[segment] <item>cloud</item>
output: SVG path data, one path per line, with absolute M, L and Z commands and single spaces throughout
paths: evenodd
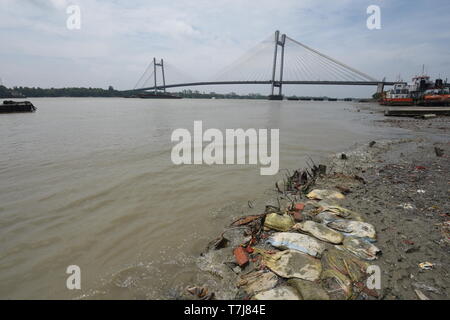
M 141 0 L 127 1 L 83 0 L 33 0 L 25 1 L 3 0 L 0 4 L 0 75 L 8 85 L 61 86 L 73 86 L 82 85 L 106 87 L 111 84 L 118 88 L 127 89 L 133 86 L 153 56 L 161 58 L 198 79 L 205 79 L 232 62 L 260 41 L 270 36 L 277 29 L 302 42 L 377 78 L 387 77 L 391 79 L 399 74 L 410 77 L 424 62 L 433 73 L 450 74 L 448 56 L 450 49 L 450 33 L 444 30 L 450 15 L 450 4 L 443 0 L 437 0 L 432 7 L 419 1 L 344 0 L 340 1 L 292 0 L 277 1 L 261 0 L 257 1 L 243 0 L 175 0 L 170 2 Z M 382 30 L 371 31 L 366 28 L 367 5 L 378 4 L 382 7 Z M 77 4 L 81 7 L 82 29 L 72 31 L 66 29 L 67 5 Z M 345 88 L 343 96 L 361 89 Z M 240 88 L 225 87 L 225 91 L 234 90 L 239 92 Z M 58 71 L 52 66 L 57 62 Z M 310 89 L 301 87 L 302 92 Z

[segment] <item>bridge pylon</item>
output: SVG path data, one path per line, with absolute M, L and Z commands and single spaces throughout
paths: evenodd
M 275 39 L 274 44 L 275 42 L 274 54 L 273 65 L 271 85 L 271 95 L 269 96 L 269 100 L 283 100 L 282 91 L 283 78 L 284 64 L 284 57 L 286 38 L 285 34 L 281 35 L 281 40 L 280 37 L 280 32 L 277 30 L 275 33 Z M 281 55 L 280 62 L 279 79 L 276 79 L 277 73 L 278 49 L 278 47 L 281 47 Z M 278 88 L 278 95 L 275 94 L 275 88 Z
M 157 62 L 155 56 L 153 59 L 153 67 L 154 83 L 154 87 L 153 89 L 155 93 L 156 94 L 160 88 L 157 84 L 157 67 L 160 67 L 161 69 L 163 86 L 162 87 L 163 92 L 166 92 L 165 76 L 164 67 L 164 62 L 162 58 L 160 61 L 161 62 Z

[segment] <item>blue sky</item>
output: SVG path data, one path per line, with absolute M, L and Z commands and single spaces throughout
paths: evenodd
M 450 77 L 450 31 L 447 27 L 450 20 L 450 0 L 421 1 L 388 0 L 282 0 L 276 1 L 258 0 L 177 0 L 173 1 L 133 0 L 124 1 L 86 0 L 0 0 L 0 76 L 6 86 L 33 86 L 50 87 L 79 86 L 106 87 L 110 84 L 119 89 L 132 88 L 152 57 L 161 57 L 171 64 L 191 75 L 193 80 L 207 79 L 278 29 L 291 37 L 378 79 L 394 80 L 400 75 L 405 81 L 420 72 L 424 63 L 430 76 Z M 297 87 L 288 89 L 287 93 L 337 95 L 368 95 L 374 89 Z M 81 7 L 81 30 L 66 29 L 66 8 L 73 3 Z M 381 30 L 369 30 L 366 26 L 367 15 L 366 10 L 369 5 L 381 6 Z M 268 87 L 250 88 L 215 87 L 199 89 L 225 92 L 234 90 L 238 92 L 257 91 L 267 93 Z

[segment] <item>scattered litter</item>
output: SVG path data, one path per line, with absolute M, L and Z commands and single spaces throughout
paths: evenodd
M 413 283 L 413 286 L 418 289 L 421 289 L 438 294 L 441 294 L 441 292 L 437 289 L 433 287 L 426 284 L 420 283 Z
M 341 273 L 336 270 L 328 269 L 323 272 L 321 277 L 323 286 L 332 300 L 342 299 L 347 300 L 352 296 L 352 283 L 350 279 Z
M 245 225 L 262 217 L 262 215 L 254 215 L 250 216 L 242 217 L 234 221 L 231 225 L 232 226 L 238 226 Z
M 352 237 L 345 237 L 343 244 L 344 249 L 363 259 L 368 260 L 375 260 L 381 254 L 381 250 L 379 249 L 368 241 L 364 239 L 360 238 Z
M 444 154 L 444 149 L 437 147 L 434 148 L 436 156 L 438 157 L 442 157 Z
M 291 228 L 294 224 L 294 219 L 290 215 L 286 214 L 281 215 L 276 213 L 271 213 L 266 216 L 264 226 L 274 230 L 281 231 L 287 231 L 291 229 Z
M 368 223 L 359 221 L 346 220 L 340 219 L 341 220 L 336 220 L 328 223 L 327 226 L 333 229 L 343 232 L 347 235 L 357 237 L 373 239 L 376 239 L 376 232 L 374 226 Z
M 416 289 L 414 290 L 416 294 L 420 300 L 430 300 L 426 295 L 425 297 L 425 293 L 424 295 L 420 290 Z
M 240 276 L 237 285 L 238 288 L 242 288 L 247 294 L 252 295 L 259 292 L 264 291 L 271 289 L 277 285 L 278 281 L 278 277 L 273 272 L 267 271 L 253 271 L 253 272 Z
M 416 193 L 423 194 L 426 192 L 426 191 L 422 189 L 420 189 L 416 191 L 418 192 Z
M 300 222 L 304 220 L 304 218 L 301 212 L 296 211 L 292 213 L 291 212 L 293 219 L 294 217 L 294 221 L 296 222 Z
M 346 197 L 341 193 L 336 191 L 316 189 L 307 194 L 307 198 L 314 200 L 333 199 L 343 199 Z
M 305 207 L 305 204 L 303 203 L 296 203 L 294 206 L 293 210 L 296 211 L 303 211 Z
M 344 208 L 336 204 L 332 204 L 324 201 L 323 200 L 318 203 L 319 207 L 320 210 L 324 211 L 328 211 L 332 212 L 341 217 L 359 221 L 360 221 L 364 220 L 362 219 L 360 214 L 351 210 Z
M 327 211 L 323 211 L 315 216 L 314 219 L 317 222 L 325 224 L 336 220 L 340 220 L 341 218 L 335 214 L 331 212 Z
M 208 244 L 208 249 L 211 248 L 215 250 L 218 250 L 223 248 L 227 246 L 229 242 L 229 240 L 224 237 L 224 233 L 222 233 L 222 235 L 218 238 L 212 241 Z
M 314 257 L 320 257 L 323 252 L 326 248 L 324 243 L 321 242 L 310 236 L 298 233 L 282 232 L 273 235 L 266 241 L 275 247 L 283 250 L 288 249 L 299 251 L 310 255 Z
M 267 291 L 261 292 L 254 296 L 253 299 L 258 300 L 301 300 L 301 298 L 298 293 L 294 288 L 287 286 L 282 286 Z
M 289 250 L 278 252 L 274 254 L 270 254 L 259 249 L 259 253 L 263 256 L 263 263 L 272 271 L 281 277 L 286 278 L 297 278 L 312 281 L 318 280 L 322 271 L 322 266 L 320 260 L 311 257 L 307 255 L 294 250 Z
M 424 263 L 420 263 L 419 266 L 422 270 L 430 270 L 434 268 L 434 264 L 430 262 L 422 262 Z
M 321 287 L 320 283 L 300 279 L 294 278 L 288 280 L 288 284 L 297 290 L 303 300 L 329 300 L 329 297 L 326 291 Z
M 237 264 L 241 267 L 242 267 L 248 264 L 249 260 L 248 255 L 244 248 L 242 247 L 238 247 L 234 249 L 233 253 Z
M 412 204 L 408 203 L 401 203 L 403 204 L 399 204 L 398 207 L 405 209 L 410 210 L 414 209 L 414 206 Z
M 343 242 L 344 237 L 341 233 L 334 230 L 324 225 L 311 221 L 304 221 L 306 222 L 294 224 L 293 229 L 296 230 L 300 230 L 309 234 L 320 240 L 328 242 L 335 244 L 339 244 Z
M 208 289 L 204 287 L 190 287 L 186 289 L 190 294 L 195 296 L 202 300 L 211 300 L 213 299 L 215 294 L 212 292 L 208 292 Z
M 336 270 L 346 276 L 354 282 L 359 282 L 366 278 L 366 271 L 369 266 L 369 263 L 360 260 L 353 255 L 344 251 L 339 250 L 335 249 L 330 249 L 325 252 L 321 260 L 323 269 L 325 270 L 327 269 Z

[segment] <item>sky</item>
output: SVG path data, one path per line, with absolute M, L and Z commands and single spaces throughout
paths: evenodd
M 412 76 L 421 73 L 423 64 L 427 73 L 433 77 L 450 78 L 450 30 L 447 25 L 450 20 L 450 0 L 420 0 L 271 0 L 126 0 L 0 0 L 0 78 L 7 87 L 18 86 L 61 87 L 73 86 L 132 89 L 153 57 L 163 58 L 167 65 L 167 83 L 182 80 L 204 81 L 209 79 L 268 37 L 278 30 L 303 43 L 377 79 L 398 80 L 410 80 Z M 286 94 L 344 96 L 369 96 L 375 88 L 343 87 L 290 86 L 285 88 Z M 202 91 L 231 92 L 245 93 L 250 92 L 270 93 L 268 85 L 251 87 L 233 86 L 192 88 Z M 369 17 L 367 9 L 372 4 L 381 8 L 381 29 L 368 30 L 366 22 Z M 70 17 L 66 10 L 71 4 L 80 7 L 80 29 L 67 29 L 67 21 Z M 263 63 L 262 68 L 271 68 L 271 62 Z

